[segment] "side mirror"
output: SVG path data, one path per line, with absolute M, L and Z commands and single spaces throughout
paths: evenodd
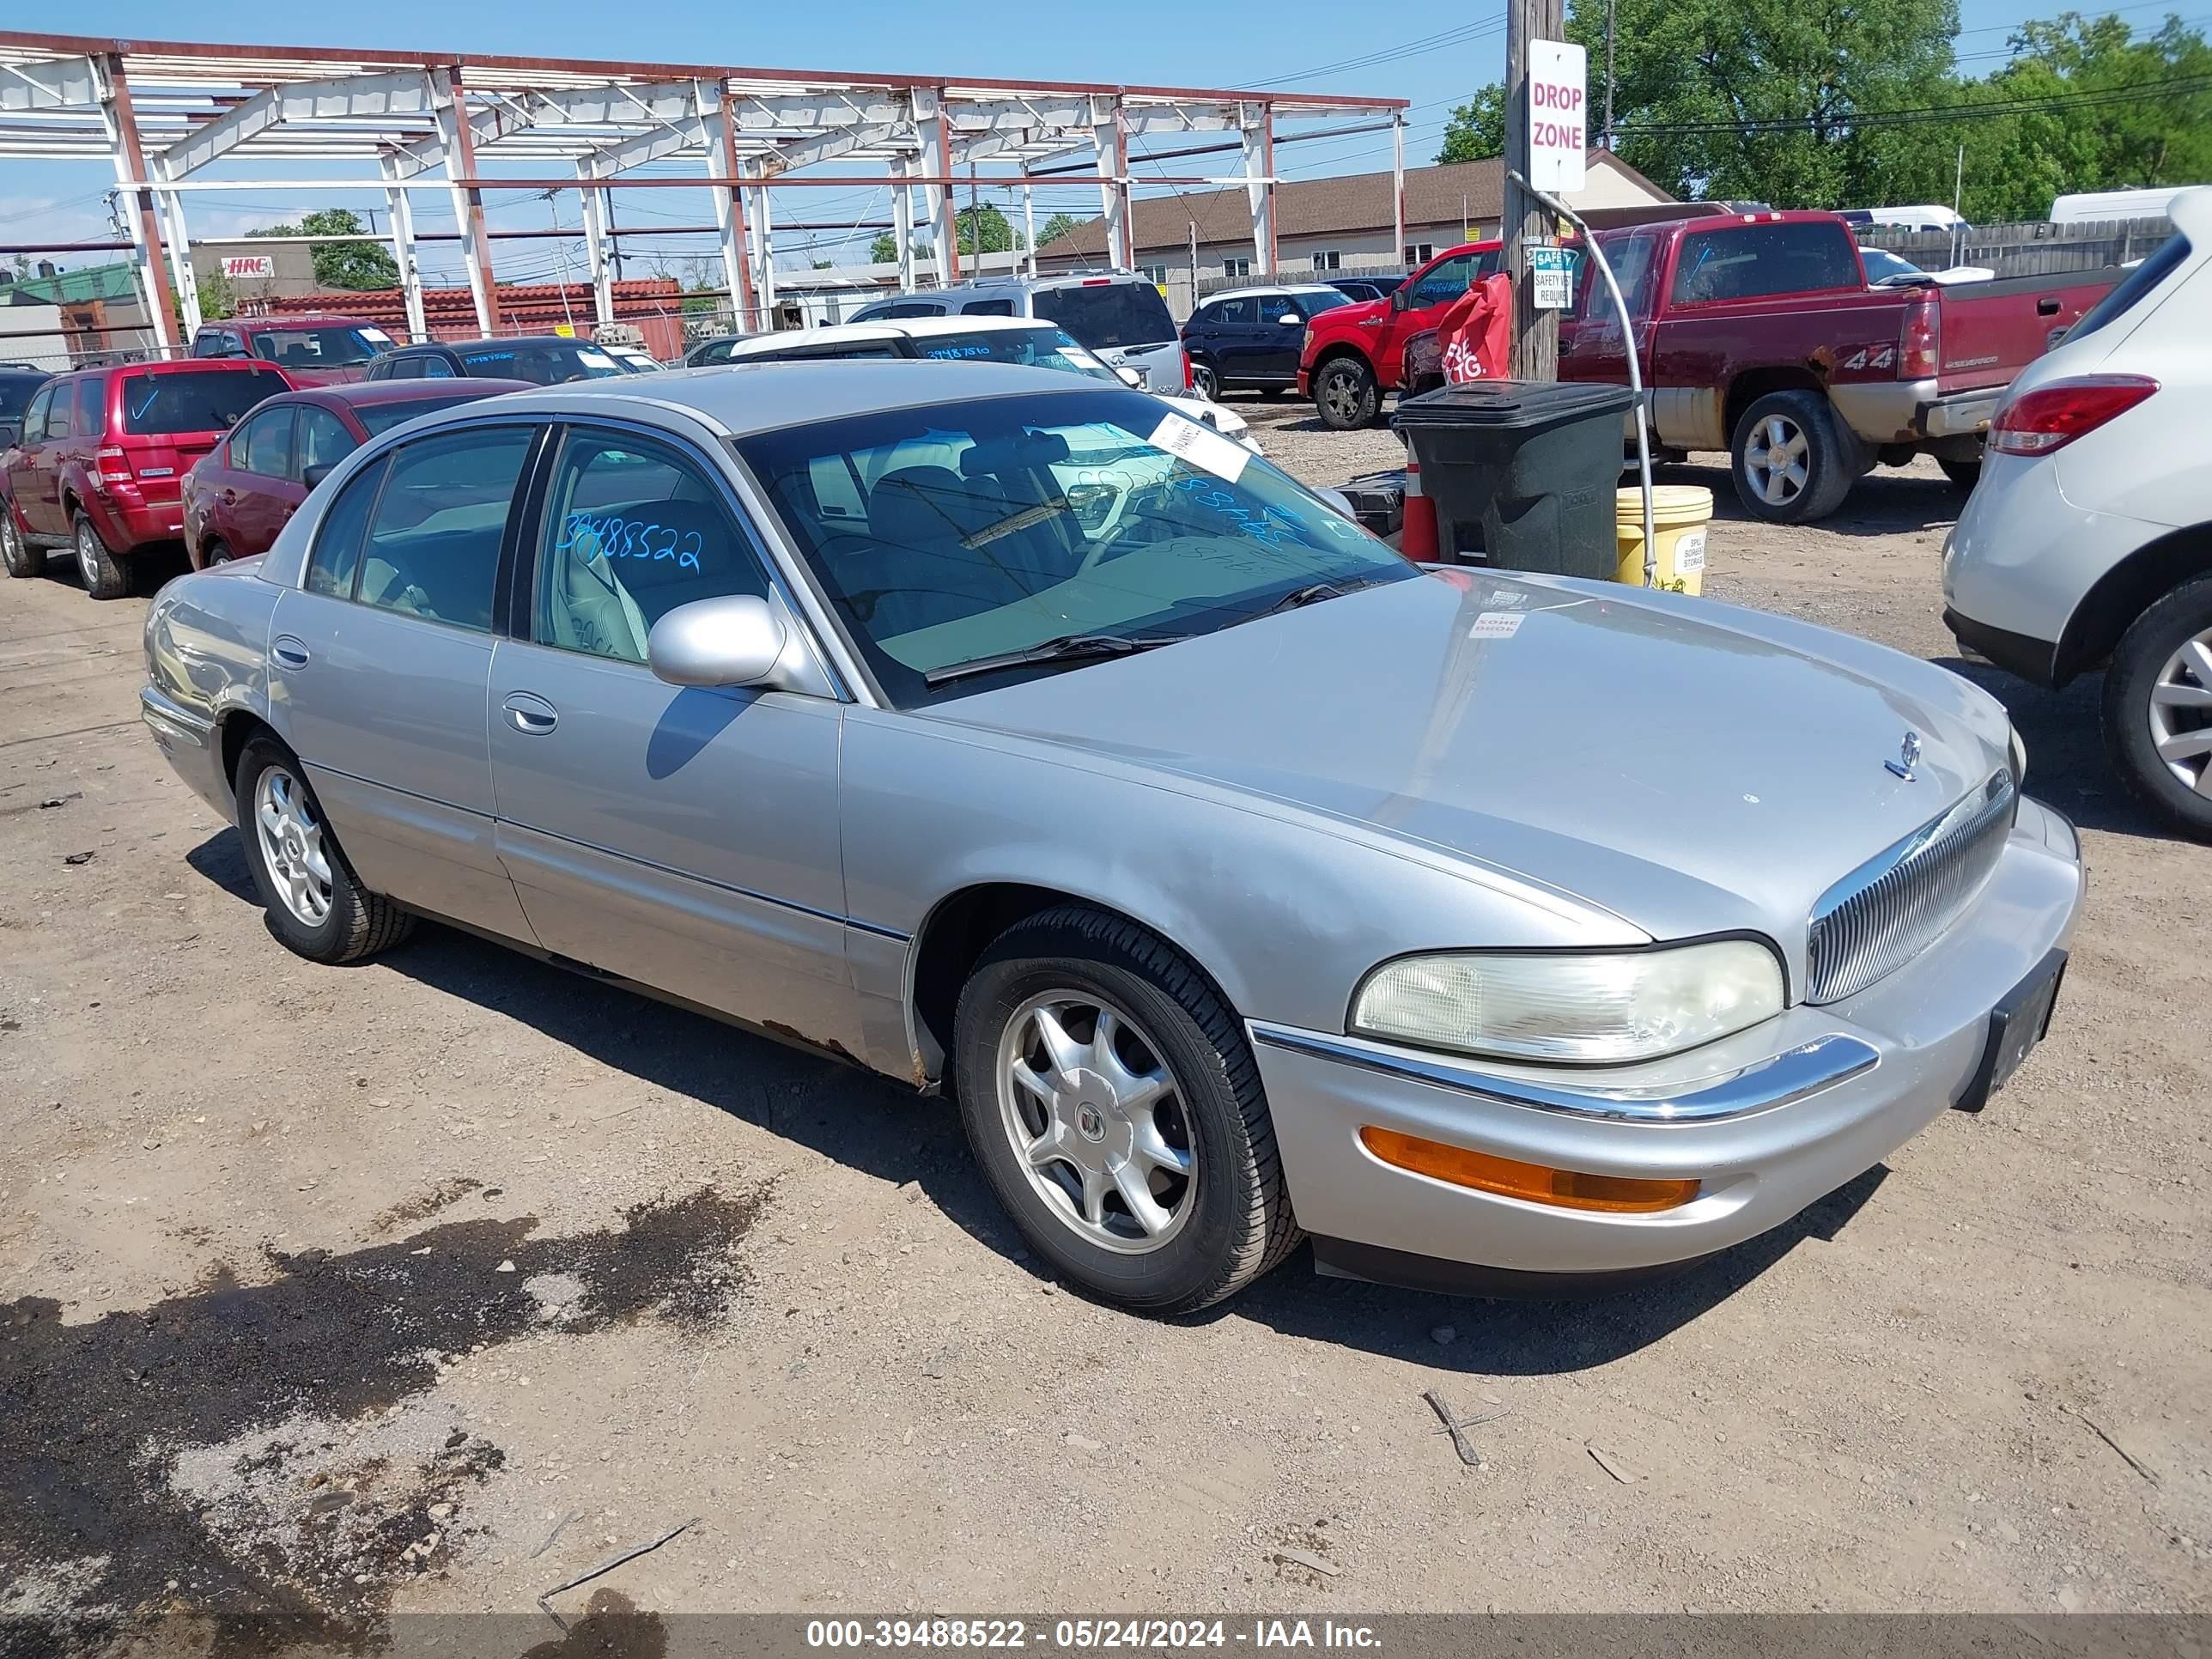
M 767 678 L 783 652 L 787 638 L 784 625 L 764 599 L 746 594 L 699 600 L 672 609 L 652 627 L 647 641 L 647 663 L 654 676 L 664 682 L 680 686 L 715 687 L 750 685 Z
M 304 469 L 301 481 L 310 491 L 319 486 L 335 470 L 335 464 L 319 464 L 310 465 Z
M 1115 374 L 1127 386 L 1141 390 L 1146 386 L 1146 376 L 1139 370 L 1127 364 L 1115 367 Z
M 1302 326 L 1304 319 L 1294 313 L 1284 313 L 1274 319 L 1279 325 L 1285 327 Z
M 1409 308 L 1411 295 L 1409 285 L 1401 285 L 1392 292 L 1389 302 L 1391 310 L 1395 313 L 1401 313 Z

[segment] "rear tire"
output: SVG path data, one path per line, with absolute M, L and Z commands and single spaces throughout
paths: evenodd
M 77 566 L 88 596 L 95 599 L 106 600 L 124 597 L 130 589 L 130 565 L 110 550 L 92 520 L 81 509 L 75 514 L 73 522 L 73 545 Z
M 1731 443 L 1732 472 L 1738 497 L 1750 515 L 1769 522 L 1801 525 L 1828 516 L 1842 503 L 1857 474 L 1857 445 L 1844 434 L 1826 397 L 1813 391 L 1783 391 L 1759 398 L 1739 419 Z
M 12 504 L 0 500 L 0 561 L 11 578 L 30 578 L 43 574 L 48 554 L 44 548 L 33 548 L 24 538 L 15 521 Z
M 1230 1296 L 1279 1263 L 1299 1240 L 1258 1072 L 1237 1019 L 1202 974 L 1164 942 L 1130 921 L 1073 904 L 1018 922 L 987 949 L 963 990 L 956 1018 L 954 1066 L 959 1106 L 971 1147 L 999 1199 L 1048 1269 L 1098 1297 L 1148 1315 L 1188 1314 Z M 1100 1049 L 1104 1014 L 1113 1014 L 1116 1031 Z M 1066 1060 L 1045 1042 L 1048 1016 Z
M 1372 368 L 1358 357 L 1341 356 L 1327 362 L 1315 374 L 1312 383 L 1315 405 L 1322 424 L 1332 430 L 1348 431 L 1372 426 L 1380 410 L 1380 393 Z
M 206 542 L 201 551 L 199 568 L 207 568 L 229 561 L 236 556 L 220 538 L 214 538 Z
M 234 777 L 236 821 L 250 869 L 273 933 L 289 949 L 310 960 L 333 965 L 362 959 L 402 941 L 412 931 L 415 917 L 392 900 L 362 888 L 336 842 L 297 759 L 276 742 L 260 738 L 246 744 Z
M 2197 707 L 2199 695 L 2212 695 L 2212 579 L 2202 579 L 2177 588 L 2152 605 L 2126 630 L 2113 652 L 2104 681 L 2102 710 L 2105 740 L 2117 768 L 2136 795 L 2182 832 L 2198 840 L 2212 840 L 2212 707 Z
M 1194 356 L 1190 367 L 1192 390 L 1199 397 L 1207 401 L 1218 401 L 1220 394 L 1220 385 L 1218 373 L 1209 362 Z
M 1970 461 L 1939 458 L 1937 464 L 1948 479 L 1961 489 L 1971 492 L 1977 484 L 1981 475 L 1983 464 L 1979 459 Z

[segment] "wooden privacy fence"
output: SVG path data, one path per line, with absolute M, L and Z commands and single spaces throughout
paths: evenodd
M 1954 263 L 1992 268 L 1999 277 L 2039 275 L 2123 264 L 2145 257 L 2173 234 L 2170 221 L 2162 218 L 2060 225 L 2033 222 L 1967 228 L 1959 237 L 1954 260 L 1953 232 L 1908 230 L 1892 227 L 1861 227 L 1858 234 L 1863 244 L 1887 249 L 1927 270 L 1938 270 Z

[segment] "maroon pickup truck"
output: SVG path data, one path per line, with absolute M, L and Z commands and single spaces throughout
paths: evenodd
M 1597 234 L 1631 312 L 1656 446 L 1672 452 L 1729 450 L 1736 490 L 1750 514 L 1773 522 L 1806 522 L 1835 511 L 1856 478 L 1879 464 L 1901 465 L 1919 453 L 1933 454 L 1953 480 L 1969 485 L 1978 471 L 1983 436 L 2005 386 L 2118 280 L 2117 269 L 1947 285 L 1870 288 L 1850 228 L 1834 213 L 1796 211 L 1662 222 Z M 1562 321 L 1559 356 L 1562 380 L 1623 383 L 1628 379 L 1621 325 L 1601 281 L 1587 268 L 1577 274 L 1575 308 Z

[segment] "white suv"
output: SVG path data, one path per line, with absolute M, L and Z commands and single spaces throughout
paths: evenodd
M 2169 209 L 2178 232 L 2013 383 L 1992 419 L 1981 477 L 1944 550 L 1945 620 L 1961 644 L 2028 680 L 2052 688 L 2104 665 L 2104 732 L 2117 767 L 2145 799 L 2191 835 L 2212 840 L 2212 463 L 2205 446 L 2212 413 L 2212 187 L 2180 194 Z

